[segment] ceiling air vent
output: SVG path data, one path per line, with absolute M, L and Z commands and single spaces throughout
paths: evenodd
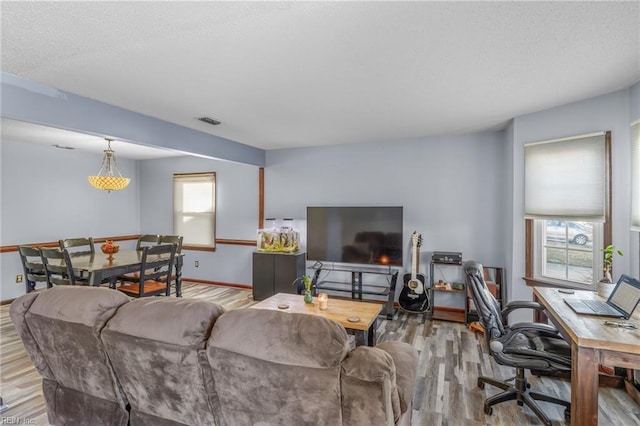
M 217 125 L 221 124 L 221 122 L 212 118 L 208 117 L 204 116 L 206 117 L 198 117 L 197 120 L 213 125 Z

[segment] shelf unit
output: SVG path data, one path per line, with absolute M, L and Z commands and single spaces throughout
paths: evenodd
M 478 315 L 475 309 L 470 291 L 466 287 L 466 280 L 461 264 L 437 262 L 431 261 L 429 283 L 430 281 L 431 319 L 459 322 L 467 324 L 478 320 Z M 501 309 L 506 298 L 504 282 L 504 268 L 483 265 L 485 281 L 497 300 Z M 450 305 L 437 305 L 439 299 L 448 299 Z M 442 288 L 437 285 L 440 279 L 446 283 Z M 452 282 L 458 283 L 459 288 L 453 288 Z
M 386 315 L 387 319 L 392 319 L 395 312 L 394 305 L 393 305 L 398 274 L 398 270 L 390 268 L 373 268 L 339 265 L 340 266 L 333 265 L 331 266 L 319 265 L 313 267 L 314 273 L 312 281 L 312 285 L 316 292 L 323 291 L 328 291 L 340 293 L 350 293 L 351 299 L 362 301 L 368 301 L 362 296 L 377 296 L 385 298 L 385 307 L 381 314 Z M 388 276 L 387 280 L 388 284 L 363 284 L 363 274 L 370 274 Z M 332 280 L 328 279 L 320 279 L 320 275 L 323 271 L 329 274 L 337 272 L 348 273 L 351 277 L 350 282 Z

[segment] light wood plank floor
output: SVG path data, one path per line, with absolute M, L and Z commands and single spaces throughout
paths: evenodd
M 495 407 L 492 416 L 483 414 L 483 402 L 486 397 L 498 393 L 498 389 L 488 386 L 483 391 L 475 385 L 478 374 L 505 379 L 514 375 L 513 369 L 497 365 L 488 354 L 482 335 L 469 331 L 463 324 L 441 321 L 426 321 L 424 316 L 399 312 L 392 322 L 380 317 L 377 330 L 379 342 L 396 340 L 410 343 L 420 352 L 418 376 L 414 394 L 413 425 L 471 426 L 476 425 L 537 425 L 541 424 L 531 411 L 512 402 L 506 402 Z M 9 316 L 9 305 L 0 306 L 0 393 L 9 409 L 0 415 L 0 424 L 14 424 L 47 425 L 46 409 L 41 390 L 41 378 L 34 368 L 16 334 Z M 621 389 L 601 388 L 599 402 L 599 425 L 640 425 L 640 407 Z M 184 298 L 197 298 L 215 301 L 230 310 L 251 306 L 254 302 L 249 291 L 231 288 L 184 283 Z M 570 383 L 558 379 L 531 377 L 532 389 L 570 399 Z M 541 403 L 555 425 L 565 425 L 562 409 L 552 404 Z

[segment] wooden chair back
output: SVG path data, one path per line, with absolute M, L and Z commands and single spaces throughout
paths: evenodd
M 176 244 L 176 254 L 181 254 L 182 247 L 183 243 L 183 236 L 171 235 L 161 235 L 160 237 L 159 244 Z
M 160 235 L 144 234 L 139 236 L 136 245 L 136 250 L 140 251 L 143 247 L 148 246 L 158 245 L 160 241 Z
M 138 283 L 124 284 L 117 288 L 127 294 L 134 297 L 142 297 L 158 295 L 170 296 L 171 282 L 169 278 L 174 267 L 175 256 L 177 247 L 177 244 L 164 244 L 160 245 L 142 247 L 140 274 Z
M 47 281 L 47 287 L 50 288 L 56 285 L 76 285 L 76 277 L 72 267 L 70 257 L 68 251 L 65 249 L 61 250 L 56 248 L 41 248 L 40 250 L 42 262 L 46 273 Z
M 18 249 L 23 268 L 26 292 L 28 293 L 35 290 L 37 282 L 47 282 L 47 277 L 41 256 L 40 249 L 29 246 L 19 246 Z
M 87 238 L 76 238 L 60 240 L 59 241 L 60 250 L 67 249 L 71 254 L 76 255 L 91 255 L 95 254 L 95 249 L 94 242 L 92 236 Z

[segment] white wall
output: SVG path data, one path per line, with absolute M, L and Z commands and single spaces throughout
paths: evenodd
M 258 184 L 259 168 L 255 166 L 196 157 L 185 156 L 165 159 L 140 161 L 140 168 L 140 233 L 172 234 L 172 208 L 172 178 L 174 173 L 216 172 L 216 237 L 224 239 L 255 240 L 258 226 Z M 251 256 L 256 247 L 219 244 L 215 252 L 193 251 L 185 251 L 185 264 L 182 277 L 245 285 L 252 285 Z M 199 261 L 199 267 L 195 268 L 195 261 Z
M 123 190 L 109 193 L 92 188 L 87 181 L 87 175 L 95 175 L 100 167 L 102 156 L 74 150 L 64 150 L 45 145 L 18 142 L 2 139 L 0 143 L 1 191 L 0 246 L 55 241 L 59 239 L 90 236 L 97 237 L 137 234 L 139 213 L 138 194 L 138 170 L 136 162 L 118 159 L 118 164 L 123 175 L 132 178 L 132 183 Z M 0 254 L 0 300 L 12 299 L 24 293 L 24 283 L 15 284 L 15 275 L 23 273 L 18 252 L 8 252 Z

